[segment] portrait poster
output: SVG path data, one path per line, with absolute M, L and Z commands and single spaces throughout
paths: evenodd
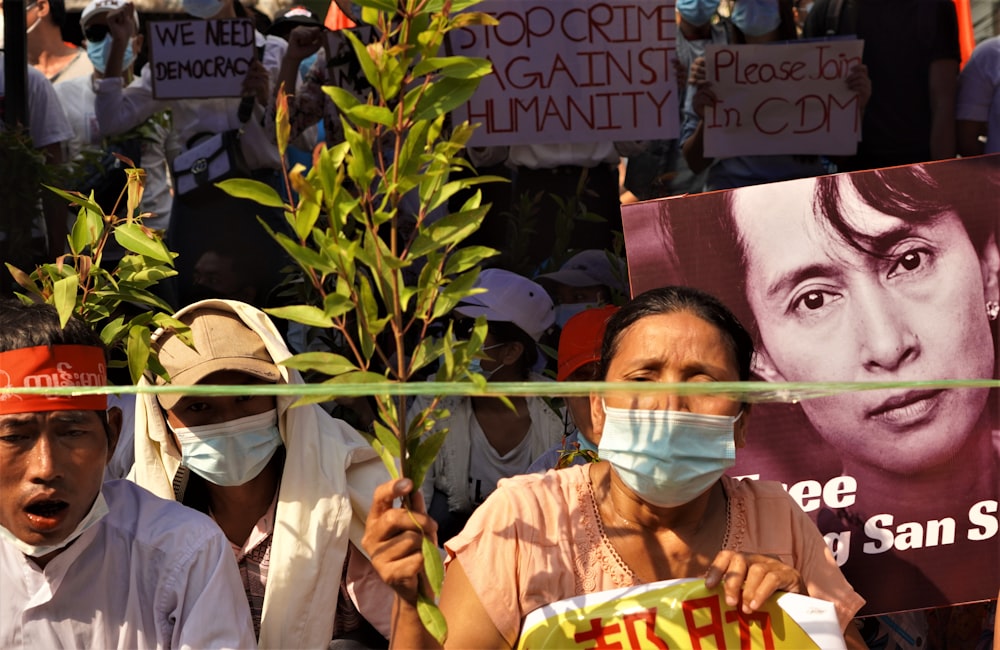
M 779 592 L 770 598 L 756 611 L 748 615 L 740 608 L 727 605 L 722 587 L 707 589 L 703 579 L 678 579 L 587 594 L 555 602 L 534 610 L 525 617 L 518 643 L 518 650 L 533 648 L 619 648 L 633 650 L 644 648 L 739 648 L 749 650 L 836 650 L 846 648 L 833 603 L 795 594 Z
M 256 56 L 256 34 L 253 24 L 249 19 L 221 20 L 192 19 L 175 21 L 157 21 L 149 24 L 148 37 L 153 93 L 157 99 L 205 98 L 212 97 L 241 97 L 243 82 Z
M 674 1 L 632 0 L 610 4 L 567 0 L 485 0 L 474 9 L 493 15 L 499 24 L 485 27 L 474 26 L 452 32 L 449 44 L 451 55 L 489 58 L 494 71 L 485 77 L 469 102 L 455 111 L 455 119 L 480 124 L 469 145 L 478 146 L 667 139 L 679 135 L 677 79 L 673 67 L 676 28 Z
M 706 78 L 717 100 L 705 109 L 704 128 L 704 150 L 707 157 L 724 157 L 785 154 L 854 155 L 860 137 L 862 110 L 859 96 L 848 87 L 846 80 L 854 67 L 862 63 L 863 40 L 837 40 L 787 42 L 772 44 L 710 44 L 705 47 Z
M 868 601 L 860 616 L 994 599 L 1000 579 L 999 493 L 1000 409 L 998 402 L 998 302 L 1000 298 L 1000 154 L 789 181 L 622 206 L 632 294 L 671 283 L 696 287 L 720 298 L 746 326 L 757 343 L 752 380 L 776 382 L 881 382 L 892 386 L 832 393 L 821 397 L 751 404 L 747 446 L 739 450 L 732 475 L 780 481 L 817 524 L 848 581 Z M 974 387 L 924 386 L 918 382 L 979 381 Z

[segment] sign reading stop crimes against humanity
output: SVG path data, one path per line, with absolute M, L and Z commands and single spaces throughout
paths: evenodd
M 847 87 L 846 79 L 853 67 L 861 63 L 863 41 L 851 39 L 756 45 L 707 45 L 705 53 L 707 79 L 718 100 L 715 105 L 706 108 L 704 119 L 704 149 L 707 157 L 727 157 L 747 155 L 802 154 L 854 155 L 860 136 L 862 112 L 858 96 Z
M 678 103 L 676 78 L 672 68 L 675 48 L 674 1 L 651 0 L 612 0 L 605 3 L 579 0 L 486 0 L 475 8 L 496 17 L 498 25 L 469 27 L 452 33 L 450 43 L 452 54 L 488 58 L 495 71 L 483 79 L 476 93 L 466 105 L 456 111 L 458 118 L 481 124 L 472 137 L 470 145 L 510 145 L 534 143 L 556 143 L 673 138 L 678 134 Z
M 226 97 L 241 96 L 243 82 L 256 56 L 254 27 L 252 21 L 245 19 L 215 20 L 196 20 L 154 22 L 150 24 L 150 66 L 154 96 L 159 99 Z

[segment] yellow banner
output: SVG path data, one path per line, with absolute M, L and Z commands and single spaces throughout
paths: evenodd
M 758 611 L 745 616 L 740 608 L 727 607 L 721 587 L 706 589 L 702 578 L 666 581 L 635 587 L 595 593 L 556 602 L 531 612 L 525 619 L 518 645 L 519 650 L 535 648 L 625 649 L 712 649 L 767 650 L 785 648 L 799 650 L 844 648 L 844 641 L 832 603 L 794 594 L 776 594 Z

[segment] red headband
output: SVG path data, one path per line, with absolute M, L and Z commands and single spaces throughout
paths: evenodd
M 0 353 L 0 388 L 24 387 L 29 388 L 79 386 L 107 386 L 107 375 L 104 351 L 98 347 L 79 345 L 56 345 L 25 348 Z M 5 393 L 0 395 L 0 414 L 5 414 L 68 410 L 107 410 L 107 395 L 72 396 L 68 395 L 49 396 L 40 394 L 23 394 Z

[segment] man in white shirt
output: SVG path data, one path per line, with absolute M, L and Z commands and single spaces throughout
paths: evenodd
M 102 482 L 104 467 L 113 452 L 122 418 L 119 409 L 109 409 L 105 396 L 61 396 L 0 393 L 0 574 L 4 590 L 0 602 L 0 648 L 255 648 L 248 608 L 227 542 L 215 524 L 203 515 L 157 497 L 127 481 Z M 106 359 L 100 339 L 83 323 L 71 318 L 64 330 L 52 306 L 0 302 L 0 388 L 106 385 Z

